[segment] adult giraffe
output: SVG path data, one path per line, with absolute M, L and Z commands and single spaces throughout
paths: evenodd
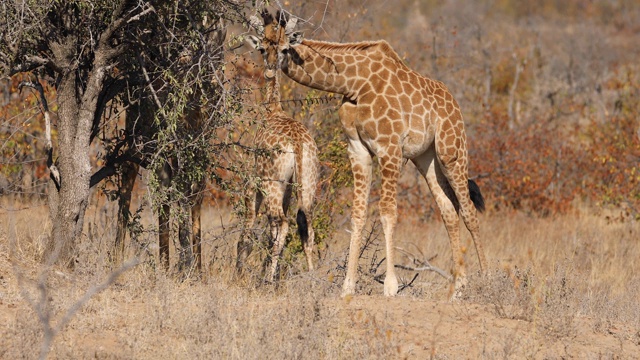
M 267 114 L 264 123 L 264 128 L 259 131 L 256 137 L 256 145 L 271 152 L 268 156 L 256 156 L 256 172 L 260 179 L 260 187 L 250 188 L 247 198 L 247 217 L 245 221 L 245 229 L 238 244 L 237 270 L 241 270 L 244 262 L 251 249 L 251 244 L 246 238 L 254 223 L 263 200 L 265 200 L 273 244 L 268 281 L 274 281 L 277 270 L 278 260 L 282 253 L 288 231 L 287 213 L 294 184 L 297 191 L 298 210 L 296 220 L 306 256 L 309 270 L 313 270 L 312 258 L 315 238 L 311 220 L 312 209 L 318 180 L 319 166 L 315 141 L 302 123 L 293 119 L 282 110 L 278 69 L 270 64 L 269 55 L 262 51 L 265 63 L 266 94 Z M 253 41 L 249 45 L 256 45 Z
M 480 238 L 477 210 L 484 210 L 484 201 L 476 183 L 468 179 L 468 161 L 466 139 L 461 111 L 456 101 L 443 83 L 424 77 L 408 68 L 386 41 L 347 43 L 343 44 L 302 39 L 301 33 L 293 31 L 297 18 L 288 19 L 285 13 L 278 11 L 275 20 L 264 10 L 258 31 L 261 37 L 254 39 L 266 54 L 267 66 L 279 68 L 294 81 L 312 88 L 342 94 L 344 99 L 338 113 L 348 140 L 348 151 L 354 178 L 354 196 L 352 212 L 352 229 L 347 269 L 342 292 L 342 296 L 354 294 L 362 229 L 366 221 L 366 211 L 372 175 L 372 156 L 377 156 L 382 175 L 381 194 L 379 206 L 386 244 L 386 276 L 384 284 L 384 295 L 395 296 L 399 288 L 394 267 L 394 250 L 393 235 L 397 220 L 397 184 L 403 159 L 410 159 L 425 178 L 441 212 L 450 240 L 455 271 L 455 297 L 467 283 L 464 260 L 460 246 L 459 213 L 472 236 L 482 272 L 487 270 L 487 264 Z

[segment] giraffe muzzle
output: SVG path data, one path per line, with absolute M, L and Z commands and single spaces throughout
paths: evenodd
M 268 79 L 273 79 L 276 75 L 276 69 L 272 68 L 266 68 L 264 74 L 265 78 Z

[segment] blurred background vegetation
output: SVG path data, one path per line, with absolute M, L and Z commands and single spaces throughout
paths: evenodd
M 549 0 L 533 2 L 509 0 L 484 1 L 402 0 L 392 2 L 349 0 L 314 2 L 276 2 L 302 19 L 299 26 L 307 38 L 341 42 L 386 39 L 410 67 L 423 75 L 444 81 L 462 107 L 469 139 L 470 174 L 480 185 L 491 211 L 518 211 L 541 216 L 572 211 L 585 206 L 598 209 L 613 205 L 620 219 L 640 219 L 640 89 L 640 65 L 637 60 L 640 52 L 640 5 L 635 1 L 574 0 L 562 1 Z M 44 197 L 48 175 L 43 147 L 43 121 L 34 94 L 16 89 L 22 77 L 18 75 L 2 80 L 0 86 L 0 194 L 28 199 Z M 339 101 L 328 94 L 304 88 L 283 77 L 284 109 L 311 128 L 321 151 L 323 170 L 316 225 L 328 227 L 339 226 L 349 211 L 351 181 L 344 140 L 336 112 Z M 226 53 L 228 73 L 232 86 L 244 89 L 243 109 L 233 125 L 220 130 L 237 133 L 234 139 L 245 140 L 239 135 L 254 121 L 259 120 L 262 79 L 259 56 L 234 43 L 248 28 L 231 23 Z M 412 164 L 405 168 L 401 184 L 399 207 L 425 220 L 438 213 L 434 202 L 424 198 L 427 192 Z M 212 181 L 206 195 L 208 200 L 229 201 L 239 191 L 220 178 L 233 178 L 239 169 L 228 172 L 224 164 L 231 166 L 240 158 L 232 154 L 222 154 L 215 177 L 221 186 Z M 102 160 L 100 148 L 96 146 L 92 157 L 97 168 Z M 54 89 L 46 88 L 54 114 L 56 110 Z M 374 184 L 372 198 L 375 202 L 377 188 Z

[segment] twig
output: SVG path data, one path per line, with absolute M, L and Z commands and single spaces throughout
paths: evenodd
M 399 293 L 405 289 L 412 286 L 412 285 L 419 275 L 419 271 L 418 274 L 417 272 L 409 283 L 405 284 L 398 289 L 398 293 Z

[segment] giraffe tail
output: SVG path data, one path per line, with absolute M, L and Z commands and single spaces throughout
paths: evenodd
M 296 220 L 297 225 L 298 233 L 304 244 L 307 240 L 309 235 L 307 217 L 305 213 L 302 209 L 299 209 L 297 213 Z
M 303 243 L 306 243 L 308 237 L 308 225 L 307 216 L 303 210 L 304 206 L 303 197 L 303 190 L 302 185 L 298 184 L 297 189 L 297 199 L 299 208 L 297 212 L 296 220 L 298 233 Z M 295 144 L 296 149 L 295 153 L 296 161 L 296 181 L 299 183 L 303 183 L 303 165 L 304 147 L 299 142 Z
M 485 209 L 485 202 L 480 190 L 480 189 L 476 182 L 472 180 L 468 180 L 468 182 L 470 197 L 474 205 L 478 211 L 482 213 Z

